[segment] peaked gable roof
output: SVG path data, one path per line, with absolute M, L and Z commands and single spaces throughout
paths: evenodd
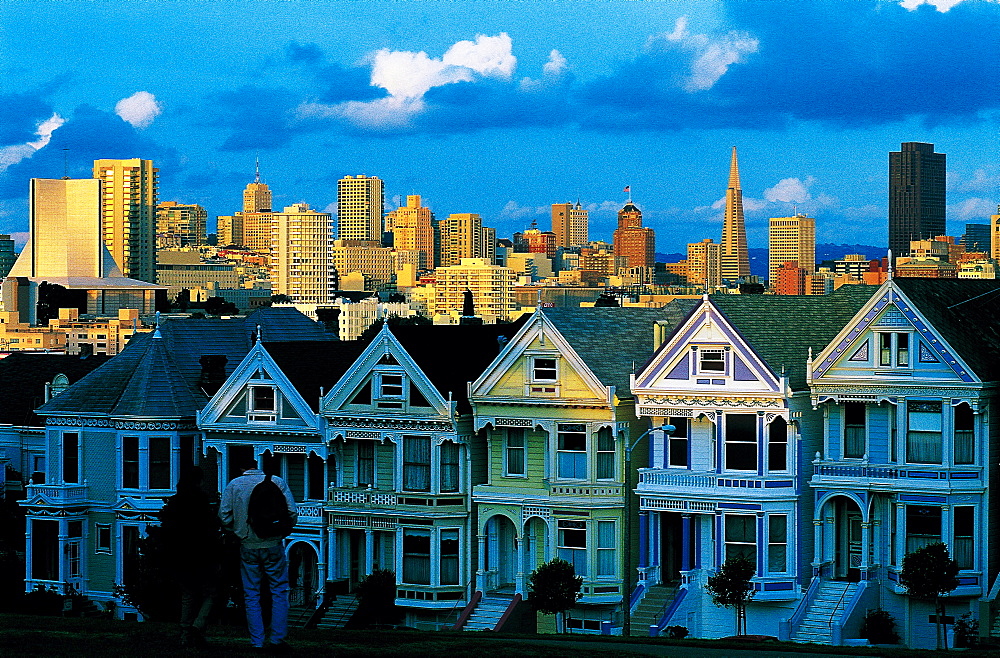
M 615 386 L 618 397 L 630 397 L 630 375 L 640 366 L 648 360 L 654 351 L 654 324 L 662 322 L 672 329 L 681 323 L 700 302 L 696 299 L 676 299 L 662 308 L 567 308 L 545 309 L 541 312 L 547 317 L 604 386 Z
M 370 340 L 336 341 L 300 341 L 264 342 L 264 347 L 283 373 L 314 412 L 319 410 L 320 392 L 327 393 L 355 362 L 370 342 Z
M 806 365 L 810 348 L 818 355 L 878 289 L 874 286 L 862 285 L 846 285 L 827 295 L 792 296 L 778 295 L 711 295 L 711 302 L 751 346 L 756 354 L 765 361 L 775 375 L 780 376 L 783 370 L 792 390 L 806 389 Z
M 82 357 L 77 355 L 45 354 L 15 352 L 0 360 L 0 388 L 3 392 L 3 403 L 0 407 L 0 422 L 17 426 L 41 426 L 45 422 L 34 413 L 35 408 L 44 403 L 45 384 L 51 382 L 56 375 L 64 373 L 71 385 L 112 358 L 106 355 L 93 355 Z
M 979 377 L 983 381 L 997 381 L 1000 377 L 1000 280 L 954 279 L 893 278 L 892 283 L 917 309 Z

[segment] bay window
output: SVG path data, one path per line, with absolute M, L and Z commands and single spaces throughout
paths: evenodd
M 610 480 L 615 478 L 616 465 L 615 454 L 615 440 L 610 427 L 602 427 L 597 431 L 596 478 L 600 480 Z
M 932 543 L 937 543 L 941 541 L 941 531 L 942 511 L 940 507 L 932 506 L 906 505 L 906 543 L 905 552 L 910 553 Z
M 787 461 L 788 439 L 788 427 L 787 423 L 783 417 L 778 416 L 771 422 L 768 432 L 768 471 L 788 471 Z
M 787 571 L 787 515 L 779 514 L 769 514 L 768 519 L 768 571 L 774 573 L 783 573 Z
M 558 423 L 557 428 L 557 443 L 558 477 L 566 479 L 587 479 L 587 436 L 585 424 L 567 423 Z
M 974 553 L 975 543 L 975 508 L 971 506 L 955 506 L 954 511 L 954 527 L 953 558 L 960 569 L 975 569 Z
M 356 471 L 356 485 L 359 487 L 370 487 L 374 486 L 375 462 L 375 445 L 373 441 L 356 441 L 356 456 L 357 460 Z
M 671 417 L 668 422 L 676 429 L 667 437 L 668 445 L 668 459 L 667 463 L 669 467 L 678 467 L 685 468 L 689 466 L 688 450 L 689 430 L 689 419 L 685 417 Z
M 580 520 L 558 520 L 558 557 L 572 564 L 576 575 L 587 576 L 586 521 Z
M 440 447 L 440 460 L 441 466 L 440 481 L 440 492 L 457 492 L 459 489 L 459 454 L 460 448 L 458 444 L 446 440 Z
M 612 577 L 616 576 L 616 543 L 615 522 L 612 520 L 605 521 L 601 520 L 597 522 L 597 577 Z
M 739 558 L 745 558 L 756 566 L 756 515 L 734 515 L 726 514 L 724 520 L 725 562 Z
M 404 528 L 402 545 L 403 559 L 403 570 L 402 579 L 404 583 L 430 585 L 430 537 L 431 531 L 427 529 Z
M 62 477 L 63 483 L 70 484 L 76 484 L 80 482 L 79 463 L 79 451 L 80 447 L 79 434 L 75 432 L 63 432 L 61 439 Z
M 942 402 L 907 401 L 907 440 L 906 453 L 907 463 L 942 464 Z
M 430 491 L 431 476 L 430 437 L 406 436 L 403 439 L 403 489 L 409 491 Z

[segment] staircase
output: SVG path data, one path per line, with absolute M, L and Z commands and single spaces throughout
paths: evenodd
M 1000 611 L 994 617 L 993 624 L 991 628 L 989 633 L 990 637 L 1000 637 Z
M 641 637 L 649 637 L 649 627 L 659 622 L 665 609 L 673 600 L 679 588 L 675 585 L 660 585 L 648 586 L 645 594 L 639 604 L 631 614 L 630 619 L 630 636 Z
M 813 600 L 809 604 L 806 613 L 798 627 L 792 634 L 791 639 L 796 642 L 823 644 L 832 645 L 832 633 L 831 622 L 837 622 L 845 607 L 851 600 L 859 586 L 855 583 L 828 580 L 820 583 Z
M 357 608 L 357 600 L 353 595 L 347 594 L 340 594 L 331 601 L 325 614 L 317 621 L 316 628 L 329 629 L 340 629 L 350 620 Z
M 494 630 L 505 612 L 510 605 L 512 598 L 499 596 L 491 592 L 483 597 L 473 611 L 462 628 L 463 631 L 471 631 Z

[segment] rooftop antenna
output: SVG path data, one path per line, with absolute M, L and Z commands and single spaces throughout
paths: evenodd
M 793 216 L 798 216 L 797 207 L 797 203 L 793 203 Z
M 631 184 L 625 186 L 624 191 L 628 193 L 628 198 L 627 202 L 628 204 L 632 204 Z
M 261 182 L 260 176 L 259 163 L 259 154 L 255 160 L 255 178 L 254 182 L 258 184 Z
M 892 252 L 890 248 L 887 253 L 887 277 L 890 281 L 893 277 L 893 268 L 894 266 Z

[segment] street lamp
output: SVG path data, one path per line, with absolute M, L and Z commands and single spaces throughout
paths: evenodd
M 673 425 L 665 423 L 656 427 L 651 427 L 633 441 L 631 445 L 626 446 L 624 458 L 625 508 L 625 515 L 624 519 L 625 531 L 624 543 L 625 551 L 625 575 L 623 603 L 624 613 L 623 636 L 629 636 L 631 628 L 631 596 L 633 589 L 632 582 L 631 541 L 633 517 L 632 505 L 633 495 L 633 488 L 631 484 L 631 453 L 638 443 L 656 430 L 661 430 L 668 436 L 676 429 Z

